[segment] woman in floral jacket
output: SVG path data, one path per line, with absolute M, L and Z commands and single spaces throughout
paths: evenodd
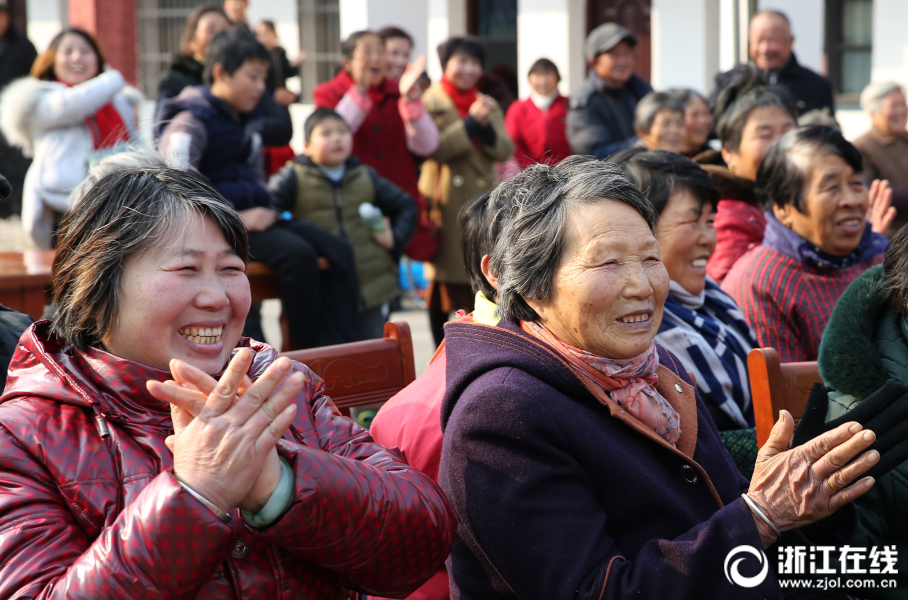
M 435 483 L 374 442 L 366 431 L 340 415 L 324 391 L 324 383 L 303 365 L 278 357 L 272 347 L 240 337 L 251 296 L 244 271 L 249 252 L 242 221 L 211 188 L 191 173 L 151 168 L 113 173 L 96 183 L 62 222 L 54 272 L 55 320 L 38 322 L 24 334 L 12 362 L 0 412 L 0 599 L 14 598 L 348 598 L 350 590 L 398 597 L 415 589 L 440 568 L 451 547 L 455 524 L 449 505 Z

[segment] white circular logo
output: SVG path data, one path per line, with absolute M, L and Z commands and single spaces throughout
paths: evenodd
M 725 560 L 724 567 L 725 575 L 729 582 L 745 588 L 752 588 L 761 584 L 765 579 L 768 573 L 768 561 L 764 553 L 749 545 L 742 545 L 734 548 L 729 552 Z M 743 557 L 738 558 L 732 562 L 733 557 L 742 553 L 750 554 L 756 557 L 763 566 L 761 572 L 752 577 L 745 577 L 738 572 L 739 563 L 747 559 Z

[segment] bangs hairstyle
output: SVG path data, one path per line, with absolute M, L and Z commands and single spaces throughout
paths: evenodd
M 79 349 L 100 344 L 118 317 L 120 302 L 120 281 L 127 260 L 184 231 L 192 215 L 207 217 L 214 221 L 235 253 L 246 263 L 249 258 L 248 238 L 242 220 L 223 198 L 198 175 L 191 172 L 165 168 L 124 169 L 106 176 L 93 185 L 63 218 L 58 231 L 57 250 L 52 269 L 54 299 L 57 309 L 52 328 L 54 334 L 67 344 Z
M 628 177 L 642 192 L 652 205 L 657 214 L 661 215 L 667 205 L 671 195 L 681 188 L 688 189 L 697 200 L 700 211 L 707 202 L 715 212 L 720 198 L 717 190 L 709 174 L 696 163 L 680 154 L 662 150 L 647 150 L 638 146 L 615 158 L 615 162 L 624 169 Z
M 841 157 L 857 174 L 863 172 L 863 161 L 860 152 L 844 138 L 839 130 L 827 126 L 814 125 L 803 127 L 790 131 L 772 145 L 763 159 L 757 171 L 755 186 L 755 193 L 767 210 L 774 204 L 780 207 L 790 205 L 803 214 L 804 210 L 803 189 L 810 176 L 809 162 L 823 160 L 825 156 L 834 155 Z
M 306 120 L 304 124 L 304 142 L 308 144 L 310 142 L 311 136 L 316 127 L 327 119 L 335 119 L 341 121 L 349 130 L 349 126 L 340 114 L 331 108 L 321 107 L 313 111 Z
M 751 112 L 755 109 L 765 107 L 777 107 L 790 115 L 796 124 L 798 119 L 797 103 L 788 91 L 778 85 L 768 86 L 764 77 L 754 65 L 746 64 L 737 66 L 728 85 L 718 91 L 711 110 L 716 121 L 716 133 L 723 146 L 732 152 L 738 153 L 743 132 Z
M 341 52 L 343 57 L 348 60 L 352 60 L 354 54 L 359 41 L 364 38 L 370 36 L 375 36 L 384 44 L 384 39 L 376 32 L 369 30 L 361 30 L 350 34 L 343 42 L 341 46 Z
M 390 39 L 395 39 L 395 38 L 407 40 L 412 49 L 414 42 L 412 36 L 401 28 L 393 26 L 388 26 L 379 30 L 377 33 L 385 44 Z
M 437 47 L 438 56 L 443 70 L 448 62 L 454 55 L 459 53 L 464 54 L 477 60 L 482 66 L 485 63 L 486 47 L 484 43 L 480 38 L 472 36 L 456 36 L 448 39 Z
M 210 87 L 214 83 L 213 67 L 220 64 L 224 74 L 231 76 L 243 66 L 247 61 L 259 61 L 271 67 L 271 55 L 263 45 L 257 41 L 253 35 L 240 26 L 232 26 L 231 28 L 216 35 L 210 43 L 206 51 L 206 64 L 203 75 L 203 79 L 206 86 Z
M 527 321 L 538 320 L 538 316 L 525 299 L 547 300 L 552 292 L 554 275 L 564 252 L 567 223 L 570 212 L 578 206 L 608 201 L 621 202 L 633 208 L 643 218 L 650 230 L 654 232 L 658 215 L 650 203 L 617 165 L 598 160 L 591 156 L 574 155 L 553 166 L 540 164 L 530 166 L 493 190 L 491 201 L 501 205 L 502 230 L 495 243 L 490 266 L 497 276 L 499 285 L 498 294 L 499 314 L 505 318 L 512 317 Z
M 891 240 L 885 256 L 883 267 L 884 271 L 884 279 L 882 289 L 884 299 L 895 307 L 900 315 L 904 318 L 908 318 L 908 227 L 902 227 Z
M 537 73 L 542 73 L 549 72 L 554 73 L 559 83 L 561 80 L 560 72 L 554 62 L 547 58 L 540 58 L 533 63 L 528 72 L 528 76 Z
M 72 34 L 81 37 L 92 49 L 96 55 L 98 60 L 98 74 L 100 74 L 104 64 L 106 64 L 106 60 L 96 39 L 89 33 L 83 30 L 75 28 L 68 28 L 57 34 L 52 40 L 47 49 L 36 58 L 31 69 L 31 76 L 37 79 L 47 81 L 56 81 L 57 77 L 54 71 L 54 66 L 56 54 L 63 39 L 67 35 Z
M 685 112 L 684 104 L 678 101 L 669 94 L 665 92 L 659 92 L 653 91 L 644 96 L 637 105 L 634 114 L 634 126 L 636 131 L 649 134 L 655 120 L 659 112 L 666 110 L 679 113 L 683 120 Z
M 204 16 L 210 13 L 215 13 L 221 15 L 229 24 L 230 21 L 226 14 L 220 7 L 212 5 L 203 5 L 195 9 L 187 18 L 180 41 L 180 53 L 185 56 L 192 57 L 193 53 L 190 47 L 192 41 L 198 28 L 199 22 Z
M 488 281 L 482 272 L 481 263 L 483 256 L 492 254 L 495 243 L 500 233 L 503 214 L 503 196 L 485 193 L 462 207 L 459 214 L 461 233 L 460 243 L 466 270 L 469 277 L 473 295 L 481 291 L 489 301 L 495 301 L 497 290 Z

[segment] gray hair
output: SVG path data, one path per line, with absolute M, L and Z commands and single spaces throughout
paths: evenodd
M 860 105 L 863 110 L 869 113 L 877 113 L 881 110 L 883 101 L 887 95 L 899 90 L 904 95 L 905 91 L 900 83 L 893 81 L 872 82 L 865 87 L 860 96 Z
M 654 92 L 649 93 L 640 100 L 635 110 L 634 117 L 634 126 L 636 131 L 646 134 L 650 134 L 649 133 L 658 113 L 663 110 L 669 110 L 680 113 L 683 117 L 685 113 L 685 106 L 671 95 L 665 92 Z
M 136 148 L 128 151 L 120 152 L 109 155 L 89 166 L 88 174 L 81 184 L 73 190 L 70 196 L 70 206 L 74 205 L 84 196 L 88 189 L 104 177 L 115 172 L 126 169 L 134 169 L 150 167 L 167 167 L 166 161 L 159 153 L 149 149 Z
M 53 324 L 53 333 L 67 344 L 80 349 L 99 344 L 109 332 L 119 315 L 121 277 L 127 259 L 148 249 L 186 228 L 193 214 L 210 218 L 218 227 L 235 253 L 246 263 L 249 257 L 248 239 L 243 221 L 227 202 L 196 173 L 165 168 L 122 169 L 104 177 L 91 186 L 77 204 L 64 215 L 58 230 L 57 250 L 52 269 L 54 300 L 58 309 Z
M 525 299 L 547 300 L 551 294 L 555 272 L 561 260 L 565 246 L 565 234 L 569 214 L 575 207 L 607 200 L 622 202 L 634 208 L 654 232 L 658 216 L 652 206 L 619 166 L 587 156 L 570 156 L 554 166 L 543 164 L 532 165 L 507 182 L 501 184 L 492 193 L 490 202 L 503 207 L 502 231 L 495 243 L 490 267 L 498 276 L 498 292 L 499 314 L 527 321 L 538 320 L 538 316 Z

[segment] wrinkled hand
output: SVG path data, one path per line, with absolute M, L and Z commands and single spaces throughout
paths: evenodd
M 488 124 L 494 100 L 490 97 L 484 94 L 477 94 L 477 98 L 468 110 L 468 114 L 483 126 Z
M 863 429 L 858 422 L 846 423 L 813 439 L 801 446 L 788 450 L 795 425 L 790 414 L 783 410 L 765 445 L 760 449 L 748 494 L 777 528 L 784 531 L 803 526 L 826 517 L 868 491 L 875 481 L 869 476 L 847 488 L 880 459 L 879 453 L 874 450 L 866 453 L 857 460 L 848 464 L 852 458 L 870 446 L 876 438 L 872 431 Z M 754 514 L 765 548 L 775 542 L 775 534 Z
M 292 401 L 302 389 L 303 375 L 296 372 L 280 385 L 291 369 L 291 361 L 282 357 L 271 364 L 258 380 L 239 393 L 249 381 L 245 376 L 252 361 L 252 352 L 242 348 L 231 361 L 221 379 L 211 387 L 204 404 L 199 404 L 200 396 L 213 379 L 181 361 L 172 361 L 172 370 L 190 386 L 185 387 L 175 382 L 169 384 L 149 381 L 146 386 L 155 397 L 171 403 L 175 435 L 167 439 L 174 454 L 174 473 L 188 486 L 226 512 L 237 507 L 254 512 L 260 510 L 271 496 L 280 478 L 280 465 L 275 446 L 291 424 L 296 413 L 296 406 Z
M 262 207 L 249 208 L 238 213 L 241 217 L 248 231 L 264 231 L 271 227 L 277 219 L 277 213 L 273 210 Z
M 399 83 L 399 88 L 401 96 L 405 98 L 410 94 L 411 90 L 418 89 L 416 86 L 417 81 L 425 70 L 426 59 L 424 55 L 420 55 L 413 63 L 409 64 L 400 78 Z
M 896 208 L 891 206 L 893 193 L 888 180 L 874 180 L 871 184 L 869 192 L 869 202 L 868 206 L 867 219 L 870 223 L 874 232 L 886 235 L 897 212 Z
M 391 223 L 389 217 L 384 217 L 384 229 L 380 232 L 372 232 L 372 238 L 379 246 L 386 250 L 392 250 L 394 246 L 394 241 L 393 232 L 391 228 Z

